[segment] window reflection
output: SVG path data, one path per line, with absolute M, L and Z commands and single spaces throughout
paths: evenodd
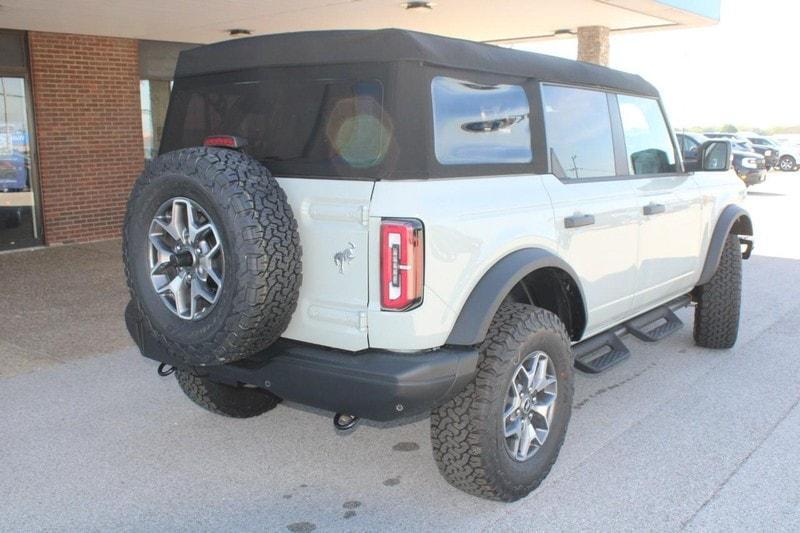
M 516 85 L 484 85 L 443 77 L 435 77 L 432 81 L 435 147 L 436 159 L 443 164 L 456 164 L 527 163 L 532 161 L 532 154 L 529 118 L 530 111 L 527 96 L 523 88 Z
M 619 95 L 618 99 L 622 121 L 627 151 L 629 155 L 629 169 L 632 174 L 647 174 L 670 173 L 676 172 L 675 155 L 670 135 L 658 102 L 654 99 L 624 95 Z
M 551 152 L 553 171 L 558 177 L 575 179 L 612 176 L 616 174 L 614 158 L 611 124 L 606 93 L 590 90 L 548 85 L 543 85 L 542 91 L 547 139 Z

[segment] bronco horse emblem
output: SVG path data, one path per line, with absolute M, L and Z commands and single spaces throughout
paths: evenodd
M 344 250 L 337 252 L 334 256 L 334 262 L 338 269 L 340 274 L 344 274 L 344 270 L 345 264 L 349 264 L 355 257 L 355 246 L 352 242 L 348 242 L 348 246 Z

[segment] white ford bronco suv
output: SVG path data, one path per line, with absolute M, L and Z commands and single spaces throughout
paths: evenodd
M 432 449 L 442 475 L 455 487 L 481 497 L 509 501 L 525 496 L 546 477 L 565 438 L 573 395 L 573 370 L 598 373 L 627 358 L 624 334 L 655 342 L 682 326 L 674 309 L 694 304 L 694 339 L 699 346 L 730 349 L 738 335 L 742 261 L 752 249 L 752 223 L 740 205 L 746 188 L 730 169 L 732 149 L 725 139 L 706 142 L 690 169 L 683 163 L 656 89 L 638 76 L 588 64 L 406 30 L 312 32 L 254 37 L 199 47 L 180 54 L 159 156 L 149 164 L 132 189 L 124 226 L 124 264 L 132 298 L 125 322 L 143 355 L 161 362 L 160 373 L 175 371 L 180 388 L 195 402 L 213 412 L 238 418 L 260 415 L 286 400 L 334 412 L 337 429 L 349 429 L 361 418 L 384 421 L 431 411 Z

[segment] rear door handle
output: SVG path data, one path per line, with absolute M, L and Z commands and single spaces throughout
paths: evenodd
M 653 215 L 663 213 L 667 210 L 664 204 L 659 204 L 651 203 L 643 207 L 643 211 L 644 215 Z
M 588 214 L 586 215 L 577 215 L 566 217 L 564 221 L 565 228 L 574 228 L 592 225 L 595 223 L 595 216 Z

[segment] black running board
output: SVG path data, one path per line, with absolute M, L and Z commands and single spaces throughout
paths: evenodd
M 625 360 L 630 356 L 630 352 L 621 339 L 625 334 L 630 334 L 646 342 L 656 342 L 679 330 L 683 326 L 683 322 L 674 314 L 674 310 L 690 305 L 691 299 L 686 295 L 636 317 L 612 329 L 575 344 L 573 350 L 575 357 L 574 365 L 577 370 L 590 374 L 598 374 Z

